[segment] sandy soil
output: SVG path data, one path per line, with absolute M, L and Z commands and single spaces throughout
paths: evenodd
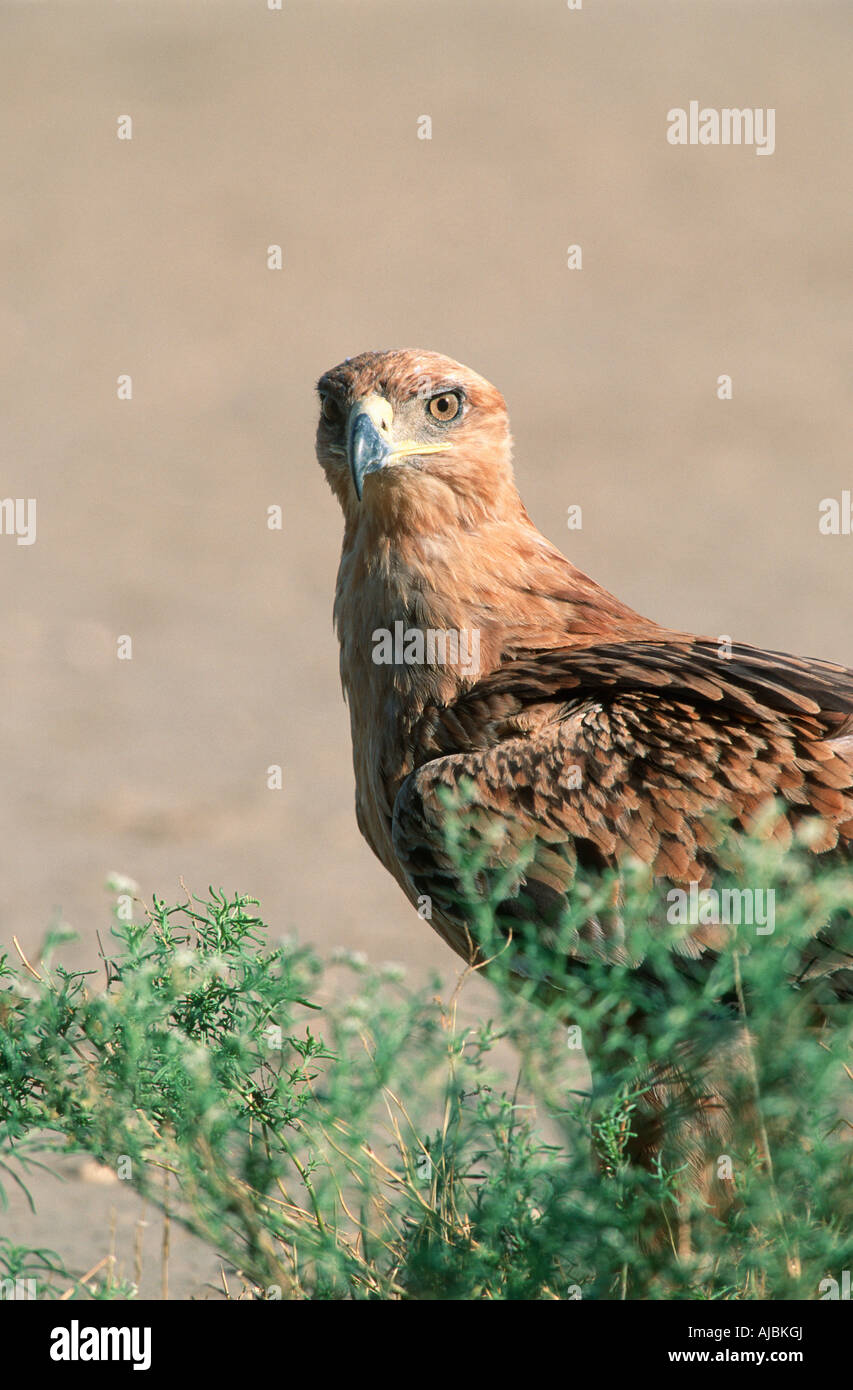
M 274 934 L 297 933 L 325 950 L 341 944 L 454 978 L 455 965 L 361 843 L 353 815 L 349 737 L 329 613 L 340 540 L 339 514 L 313 459 L 314 382 L 324 368 L 366 347 L 425 345 L 456 356 L 498 383 L 511 405 L 521 491 L 539 527 L 578 563 L 640 610 L 672 625 L 853 663 L 852 537 L 819 535 L 818 502 L 850 487 L 851 304 L 849 59 L 853 14 L 847 4 L 587 2 L 579 13 L 556 0 L 286 0 L 281 14 L 254 0 L 5 5 L 1 16 L 3 93 L 3 496 L 38 499 L 37 543 L 24 547 L 1 535 L 0 946 L 16 933 L 30 952 L 56 913 L 80 932 L 68 963 L 92 963 L 96 930 L 108 924 L 107 871 L 119 870 L 166 896 L 212 883 L 258 895 Z M 113 1205 L 128 1245 L 137 1213 L 131 1195 L 72 1175 L 66 1185 L 38 1181 L 38 1223 L 15 1201 L 0 1230 L 55 1246 L 82 1270 L 106 1253 Z M 776 108 L 776 152 L 769 158 L 746 148 L 674 148 L 665 141 L 667 110 L 699 103 Z M 172 1294 L 199 1292 L 216 1270 L 206 1253 L 174 1237 Z M 268 764 L 284 766 L 284 790 L 266 790 Z M 132 374 L 133 402 L 116 400 L 118 374 Z M 583 245 L 583 271 L 566 269 L 568 244 Z M 283 271 L 266 269 L 268 244 L 283 246 Z M 583 506 L 583 531 L 566 530 L 568 505 Z M 133 141 L 116 139 L 117 117 L 133 116 Z M 271 504 L 284 507 L 283 531 L 265 528 Z M 733 376 L 733 400 L 716 399 L 719 374 Z M 119 635 L 133 636 L 133 660 L 116 660 Z M 433 139 L 416 138 L 422 114 L 432 116 Z

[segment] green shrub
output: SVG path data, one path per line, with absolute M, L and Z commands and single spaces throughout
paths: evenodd
M 822 1010 L 831 1020 L 815 1028 L 815 987 L 791 988 L 790 974 L 817 921 L 832 921 L 844 948 L 851 879 L 845 867 L 751 842 L 740 847 L 729 881 L 775 891 L 773 933 L 737 929 L 707 975 L 692 978 L 671 948 L 679 927 L 661 927 L 661 907 L 638 875 L 625 894 L 625 964 L 589 957 L 581 968 L 563 972 L 557 965 L 583 918 L 608 902 L 608 885 L 595 886 L 546 944 L 521 929 L 510 942 L 496 935 L 487 899 L 476 929 L 493 952 L 491 1016 L 471 1027 L 459 1024 L 457 1002 L 436 998 L 437 984 L 415 991 L 396 968 L 372 968 L 356 957 L 323 965 L 311 951 L 290 943 L 270 948 L 253 899 L 215 894 L 171 907 L 157 900 L 140 922 L 114 920 L 106 973 L 68 971 L 54 961 L 61 941 L 50 937 L 36 966 L 0 958 L 0 1181 L 26 1181 L 27 1167 L 58 1150 L 90 1153 L 217 1250 L 254 1296 L 321 1299 L 818 1298 L 821 1280 L 838 1278 L 851 1262 L 850 1005 Z M 680 1165 L 662 1160 L 653 1172 L 635 1168 L 626 1158 L 647 1069 L 690 1050 L 721 1057 L 746 1009 L 751 1039 L 744 1081 L 751 1116 L 737 1122 L 727 1152 L 733 1205 L 722 1220 L 706 1207 L 692 1212 L 689 1252 L 674 1238 Z M 37 1271 L 42 1295 L 53 1296 L 68 1276 L 48 1253 L 22 1249 L 0 1242 L 0 1279 Z M 591 1095 L 576 1042 L 602 1039 Z M 630 1024 L 639 1007 L 655 1026 L 639 1037 Z M 650 1230 L 672 1231 L 672 1239 L 648 1240 Z

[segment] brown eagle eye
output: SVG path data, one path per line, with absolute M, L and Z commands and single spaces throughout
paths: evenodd
M 336 423 L 340 417 L 340 410 L 335 400 L 330 396 L 323 396 L 321 403 L 321 414 L 326 422 L 332 424 Z
M 454 419 L 459 413 L 461 406 L 460 398 L 456 393 L 448 392 L 437 395 L 430 399 L 428 406 L 429 413 L 435 419 L 442 422 L 447 422 Z

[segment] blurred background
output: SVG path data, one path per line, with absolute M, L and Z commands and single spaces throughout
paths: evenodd
M 341 532 L 339 511 L 313 458 L 315 382 L 324 369 L 366 348 L 425 346 L 458 358 L 497 384 L 511 407 L 519 488 L 537 525 L 578 564 L 640 611 L 673 626 L 853 664 L 853 536 L 819 534 L 818 503 L 853 487 L 849 447 L 853 375 L 849 67 L 853 12 L 847 4 L 755 0 L 585 0 L 580 12 L 554 0 L 288 0 L 271 12 L 265 0 L 7 3 L 2 6 L 2 359 L 3 497 L 38 499 L 36 544 L 0 535 L 0 953 L 16 934 L 28 953 L 57 918 L 80 933 L 65 962 L 89 966 L 111 916 L 105 876 L 117 870 L 168 899 L 212 885 L 257 895 L 273 935 L 295 934 L 326 952 L 341 945 L 453 981 L 458 967 L 361 842 L 355 823 L 348 718 L 341 696 L 331 609 Z M 71 1164 L 65 1188 L 40 1178 L 37 1225 L 17 1196 L 0 1230 L 52 1245 L 83 1268 L 104 1253 L 112 1209 L 129 1240 L 135 1199 Z M 668 145 L 666 112 L 689 105 L 776 108 L 776 151 Z M 175 1236 L 173 1293 L 199 1292 L 212 1271 L 207 1253 Z M 267 790 L 268 765 L 283 766 L 283 790 Z M 567 530 L 568 506 L 582 506 L 583 530 Z M 117 377 L 132 376 L 133 400 L 117 399 Z M 267 269 L 268 245 L 282 246 L 283 269 Z M 282 506 L 282 530 L 267 529 L 267 507 Z M 132 661 L 116 659 L 119 636 L 132 637 Z M 717 399 L 719 375 L 732 376 L 733 399 Z M 582 246 L 583 270 L 566 268 L 571 244 Z M 132 140 L 117 139 L 118 117 L 132 117 Z M 487 996 L 479 984 L 463 998 L 475 1010 Z

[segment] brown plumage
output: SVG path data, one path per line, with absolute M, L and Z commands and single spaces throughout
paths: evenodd
M 832 664 L 736 645 L 727 653 L 712 639 L 671 631 L 638 615 L 577 569 L 535 529 L 514 487 L 507 407 L 497 390 L 466 367 L 429 351 L 365 353 L 327 372 L 319 383 L 322 406 L 317 438 L 318 457 L 344 513 L 345 529 L 335 605 L 343 684 L 351 715 L 358 825 L 369 844 L 412 902 L 429 895 L 433 925 L 457 953 L 477 964 L 479 951 L 446 845 L 447 793 L 464 788 L 471 841 L 489 845 L 489 865 L 517 867 L 496 917 L 508 929 L 520 918 L 547 931 L 570 899 L 577 874 L 617 868 L 628 857 L 644 862 L 654 877 L 673 885 L 711 884 L 723 812 L 745 832 L 759 823 L 774 797 L 785 806 L 772 831 L 784 841 L 803 819 L 812 822 L 815 851 L 853 849 L 853 671 Z M 395 631 L 467 634 L 468 656 L 478 634 L 478 670 L 462 659 L 442 661 L 376 661 L 377 630 Z M 618 922 L 603 916 L 588 925 L 588 939 L 618 959 Z M 714 945 L 714 927 L 699 927 L 683 948 L 697 958 Z M 814 968 L 830 972 L 847 962 L 816 950 Z M 640 1144 L 645 1162 L 660 1140 L 657 1133 Z M 838 990 L 849 990 L 850 971 L 841 971 Z

